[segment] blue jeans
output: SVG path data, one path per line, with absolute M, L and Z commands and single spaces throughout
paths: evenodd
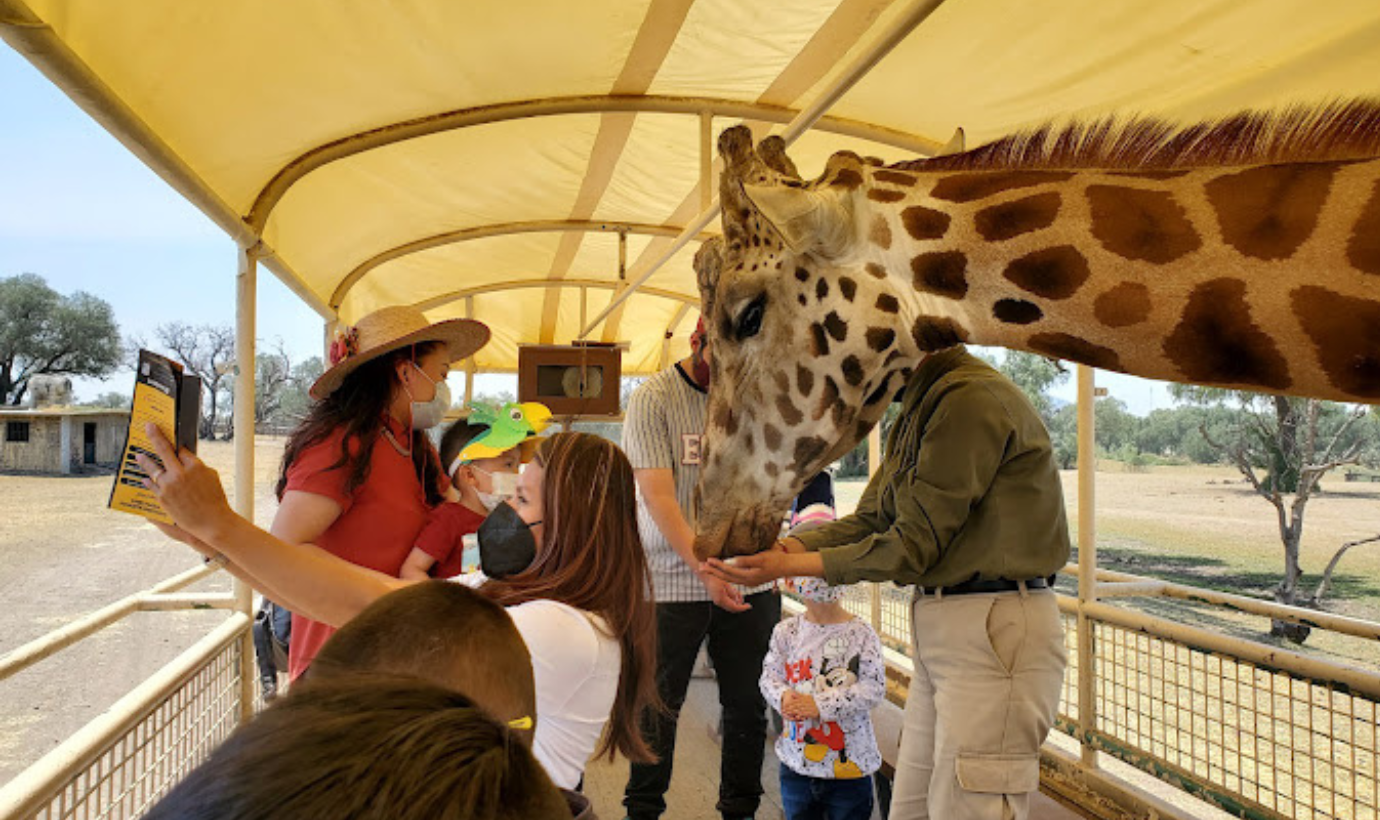
M 871 778 L 843 779 L 815 778 L 801 775 L 782 763 L 780 767 L 780 793 L 787 820 L 869 820 L 872 814 L 874 802 Z

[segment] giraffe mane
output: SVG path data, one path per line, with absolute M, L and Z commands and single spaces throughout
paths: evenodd
M 913 171 L 981 171 L 1031 169 L 1178 169 L 1275 163 L 1365 159 L 1380 156 L 1380 99 L 1351 99 L 1320 105 L 1298 105 L 1276 110 L 1252 110 L 1196 124 L 1180 125 L 1149 117 L 1107 118 L 1061 125 L 1050 123 L 1017 133 L 963 153 L 899 163 L 892 168 Z

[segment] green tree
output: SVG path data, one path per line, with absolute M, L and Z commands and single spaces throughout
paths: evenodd
M 1058 361 L 1036 354 L 1018 351 L 1007 351 L 998 369 L 1022 389 L 1047 425 L 1056 409 L 1047 391 L 1069 379 L 1069 372 Z
M 1362 405 L 1352 406 L 1324 401 L 1175 384 L 1170 391 L 1177 400 L 1206 408 L 1233 406 L 1239 411 L 1213 431 L 1204 420 L 1198 429 L 1203 439 L 1242 474 L 1254 491 L 1275 508 L 1284 562 L 1284 574 L 1274 591 L 1275 600 L 1284 604 L 1318 606 L 1326 585 L 1311 600 L 1304 599 L 1300 591 L 1303 574 L 1299 553 L 1308 502 L 1318 490 L 1321 479 L 1339 466 L 1380 458 L 1380 426 L 1372 409 Z M 1309 636 L 1309 627 L 1275 620 L 1270 633 L 1301 644 Z
M 16 406 L 23 400 L 31 377 L 38 374 L 61 374 L 97 377 L 107 376 L 120 366 L 123 352 L 112 308 L 107 302 L 81 291 L 64 296 L 51 289 L 42 277 L 26 273 L 0 280 L 0 402 Z

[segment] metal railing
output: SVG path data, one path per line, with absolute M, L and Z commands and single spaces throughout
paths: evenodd
M 254 707 L 245 703 L 247 671 L 254 660 L 245 654 L 252 620 L 245 612 L 228 612 L 225 620 L 157 672 L 0 789 L 0 820 L 66 820 L 70 818 L 138 818 L 208 755 Z M 0 659 L 0 681 L 34 665 L 82 639 L 110 627 L 137 612 L 233 607 L 232 597 L 219 593 L 173 595 L 173 591 L 211 574 L 215 569 L 198 567 L 114 603 L 19 648 Z
M 1064 622 L 1069 661 L 1056 727 L 1078 741 L 1085 750 L 1084 762 L 1074 766 L 1082 777 L 1100 777 L 1097 753 L 1106 754 L 1236 817 L 1276 820 L 1380 820 L 1380 673 L 1324 657 L 1233 637 L 1106 602 L 1061 595 L 1057 595 Z M 1147 596 L 1187 601 L 1240 613 L 1306 624 L 1314 629 L 1374 640 L 1380 637 L 1380 624 L 1108 571 L 1098 571 L 1098 588 L 1121 602 Z M 909 591 L 890 584 L 858 584 L 847 591 L 843 605 L 872 624 L 886 647 L 908 657 L 891 654 L 891 665 L 908 678 L 911 634 Z M 1080 650 L 1076 625 L 1079 610 L 1090 622 L 1091 645 Z M 1089 711 L 1080 711 L 1079 691 L 1092 693 Z

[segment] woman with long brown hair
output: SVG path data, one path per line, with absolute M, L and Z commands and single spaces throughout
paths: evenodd
M 655 706 L 655 623 L 648 571 L 636 526 L 635 484 L 628 458 L 612 443 L 590 434 L 564 433 L 543 440 L 533 461 L 522 472 L 514 498 L 495 509 L 479 532 L 481 559 L 486 563 L 525 555 L 521 568 L 506 577 L 464 576 L 458 578 L 507 608 L 532 655 L 537 693 L 537 722 L 533 751 L 559 787 L 574 788 L 592 754 L 611 757 L 617 752 L 639 763 L 652 757 L 638 729 L 643 712 Z M 164 532 L 223 562 L 234 573 L 294 609 L 326 624 L 341 625 L 381 596 L 410 582 L 352 565 L 312 545 L 285 543 L 235 514 L 228 505 L 217 473 L 188 452 L 179 453 L 152 427 L 150 433 L 163 467 L 144 458 L 152 489 L 178 525 Z M 437 628 L 463 628 L 464 624 L 437 624 Z
M 344 328 L 330 348 L 330 368 L 311 386 L 310 395 L 316 400 L 287 441 L 276 491 L 280 503 L 270 532 L 288 543 L 315 545 L 351 563 L 397 577 L 433 507 L 440 503 L 448 483 L 425 429 L 439 423 L 451 400 L 445 381 L 450 362 L 471 355 L 487 341 L 490 332 L 483 324 L 465 319 L 430 324 L 416 308 L 394 306 L 366 315 L 352 328 Z M 332 626 L 308 617 L 274 594 L 268 598 L 294 611 L 288 665 L 291 678 L 299 677 L 331 634 Z

